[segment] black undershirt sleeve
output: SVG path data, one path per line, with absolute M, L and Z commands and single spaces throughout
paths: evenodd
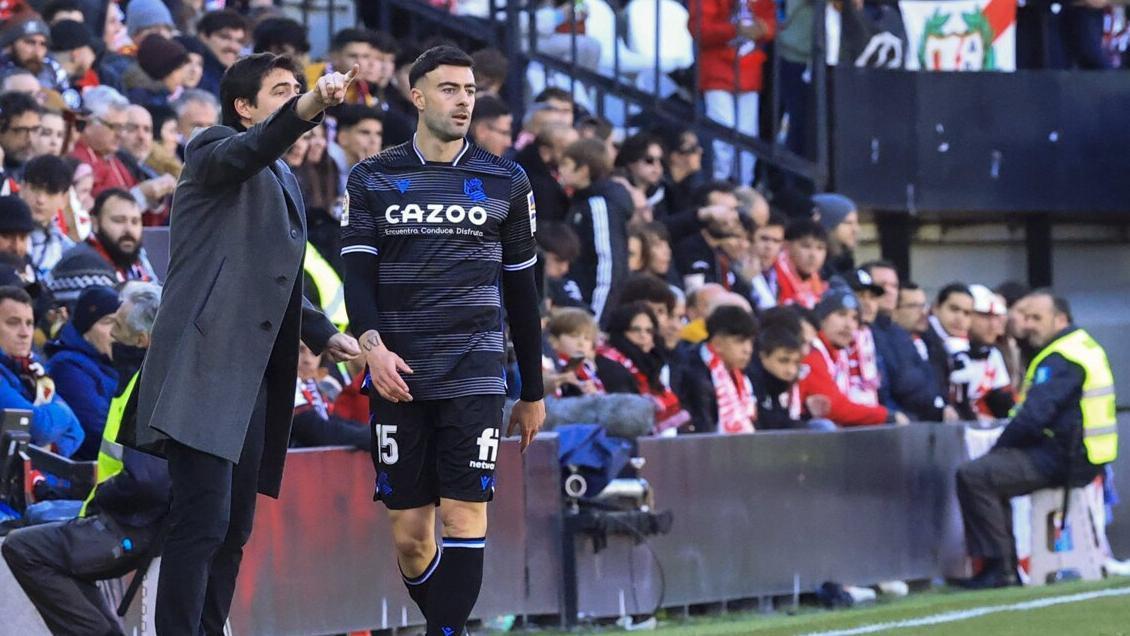
M 377 318 L 378 312 L 377 303 L 378 267 L 378 256 L 362 252 L 346 253 L 343 258 L 345 263 L 344 294 L 351 331 L 358 338 L 367 331 L 376 329 L 378 324 Z
M 538 295 L 532 266 L 515 271 L 503 271 L 502 278 L 504 303 L 509 322 L 511 338 L 514 344 L 521 381 L 521 401 L 532 402 L 540 400 L 544 397 L 544 387 L 541 366 L 541 324 L 538 306 Z

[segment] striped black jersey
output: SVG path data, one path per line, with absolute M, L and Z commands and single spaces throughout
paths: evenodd
M 387 347 L 405 360 L 415 373 L 403 376 L 415 401 L 506 393 L 501 277 L 503 270 L 514 271 L 533 266 L 536 260 L 536 208 L 528 177 L 517 164 L 493 155 L 468 141 L 452 163 L 427 162 L 413 140 L 358 163 L 350 173 L 341 230 L 342 254 L 367 253 L 377 257 L 377 328 Z

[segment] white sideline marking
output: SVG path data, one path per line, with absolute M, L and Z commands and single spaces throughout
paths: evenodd
M 872 633 L 889 630 L 932 625 L 965 620 L 999 612 L 1024 611 L 1057 605 L 1106 597 L 1130 595 L 1130 587 L 1119 588 L 1047 598 L 1006 605 L 991 606 L 943 613 L 921 618 L 873 624 L 849 629 L 812 633 L 807 636 L 848 636 Z

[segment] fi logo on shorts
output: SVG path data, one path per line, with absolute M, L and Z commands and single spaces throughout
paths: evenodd
M 499 439 L 499 429 L 491 427 L 482 431 L 476 442 L 479 448 L 478 459 L 469 462 L 469 467 L 479 469 L 494 470 L 497 458 Z

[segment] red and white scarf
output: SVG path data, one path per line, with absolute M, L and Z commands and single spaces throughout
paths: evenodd
M 846 350 L 830 348 L 821 336 L 814 339 L 812 343 L 813 349 L 821 354 L 834 381 L 839 390 L 846 395 L 850 392 L 850 361 Z
M 574 374 L 580 382 L 591 381 L 599 394 L 604 394 L 605 390 L 603 384 L 597 375 L 595 364 L 586 359 L 574 369 Z M 568 367 L 571 358 L 562 354 L 558 354 L 557 361 L 557 370 L 561 371 Z M 560 386 L 557 391 L 557 396 L 561 397 L 562 392 Z
M 778 290 L 778 298 L 782 304 L 797 304 L 809 309 L 813 309 L 827 288 L 826 284 L 821 280 L 818 273 L 812 273 L 806 278 L 802 279 L 789 259 L 787 252 L 782 251 L 774 267 L 777 275 Z
M 657 392 L 652 389 L 646 374 L 639 370 L 633 361 L 617 349 L 609 346 L 599 348 L 599 354 L 621 365 L 630 372 L 637 383 L 639 394 L 652 397 L 656 406 L 656 415 L 655 432 L 660 433 L 666 430 L 682 426 L 691 420 L 690 414 L 682 408 L 678 398 L 668 386 L 664 385 L 663 391 Z
M 752 384 L 746 375 L 740 370 L 734 371 L 728 369 L 709 343 L 700 348 L 700 355 L 710 372 L 718 409 L 718 431 L 727 434 L 733 434 L 754 432 L 757 418 L 756 402 L 753 393 Z
M 878 370 L 876 349 L 872 331 L 869 326 L 861 326 L 856 332 L 853 344 L 848 352 L 849 368 L 849 387 L 848 396 L 854 403 L 875 406 L 879 404 L 880 375 Z

